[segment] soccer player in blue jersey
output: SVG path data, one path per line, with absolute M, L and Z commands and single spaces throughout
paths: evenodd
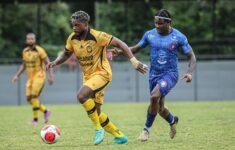
M 150 71 L 149 76 L 150 100 L 150 104 L 148 108 L 145 126 L 138 139 L 142 141 L 147 141 L 149 137 L 151 127 L 158 113 L 162 117 L 169 123 L 170 127 L 170 138 L 173 139 L 176 134 L 176 126 L 179 119 L 176 115 L 175 117 L 164 104 L 165 97 L 176 84 L 178 80 L 178 66 L 177 68 L 178 60 L 178 53 L 181 48 L 183 52 L 187 57 L 189 61 L 189 66 L 187 71 L 182 78 L 187 82 L 191 82 L 192 78 L 192 73 L 195 67 L 196 63 L 196 58 L 192 48 L 188 42 L 186 36 L 176 29 L 171 27 L 171 23 L 172 19 L 170 14 L 166 9 L 162 9 L 154 16 L 155 28 L 150 30 L 145 33 L 142 38 L 138 44 L 131 48 L 132 53 L 137 53 L 140 49 L 145 48 L 148 44 L 150 47 Z M 118 55 L 117 51 L 114 51 L 114 55 Z
M 170 14 L 166 9 L 162 9 L 154 16 L 155 28 L 150 30 L 145 33 L 139 43 L 135 46 L 131 48 L 132 52 L 134 53 L 147 46 L 148 44 L 150 47 L 150 71 L 149 76 L 150 100 L 150 104 L 148 108 L 145 126 L 138 139 L 142 141 L 147 141 L 149 137 L 150 129 L 158 113 L 162 117 L 169 123 L 170 127 L 170 138 L 173 139 L 176 134 L 176 126 L 179 119 L 176 115 L 175 117 L 164 104 L 165 97 L 176 84 L 178 80 L 178 66 L 177 68 L 178 60 L 178 53 L 180 48 L 187 57 L 189 62 L 189 66 L 187 71 L 182 78 L 187 82 L 191 82 L 192 78 L 192 73 L 195 67 L 196 63 L 196 58 L 192 48 L 188 42 L 186 36 L 176 29 L 171 27 L 171 23 L 172 19 Z

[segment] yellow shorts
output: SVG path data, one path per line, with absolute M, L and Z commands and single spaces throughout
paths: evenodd
M 45 75 L 41 75 L 43 74 L 39 75 L 36 75 L 32 78 L 28 78 L 26 85 L 26 96 L 39 96 L 44 86 L 45 80 Z
M 94 100 L 96 103 L 103 104 L 104 102 L 104 92 L 110 83 L 110 81 L 106 78 L 100 75 L 95 75 L 90 78 L 86 80 L 85 79 L 83 85 L 87 86 L 92 89 L 95 93 L 95 97 Z

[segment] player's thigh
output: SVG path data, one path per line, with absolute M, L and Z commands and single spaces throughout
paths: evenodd
M 27 95 L 28 99 L 31 99 L 31 95 L 32 87 L 33 80 L 32 79 L 28 79 L 26 83 L 26 97 Z
M 110 81 L 106 78 L 100 75 L 95 75 L 93 76 L 87 80 L 85 80 L 83 85 L 87 86 L 93 90 L 94 92 L 95 93 L 100 92 L 102 90 L 107 88 L 107 85 L 109 85 Z
M 178 80 L 178 78 L 177 78 L 173 75 L 172 74 L 168 74 L 162 77 L 162 78 L 158 80 L 157 85 L 159 85 L 160 89 L 161 96 L 166 96 L 176 84 Z
M 84 82 L 84 85 L 87 86 L 92 89 L 94 93 L 94 97 L 92 98 L 94 98 L 96 103 L 103 104 L 104 97 L 104 93 L 106 89 L 110 83 L 110 81 L 106 78 L 100 75 L 94 75 L 94 76 Z
M 45 82 L 45 78 L 38 78 L 34 79 L 34 80 L 32 84 L 31 94 L 37 96 L 39 96 L 43 89 Z

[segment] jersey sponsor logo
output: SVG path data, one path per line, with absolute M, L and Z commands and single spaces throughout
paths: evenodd
M 36 66 L 36 61 L 25 61 L 26 67 L 29 68 L 35 68 Z
M 93 55 L 89 55 L 91 56 L 77 57 L 79 61 L 81 66 L 93 66 Z
M 85 63 L 87 62 L 82 63 L 84 62 L 80 62 L 80 65 L 83 66 L 93 66 L 93 62 Z
M 159 56 L 157 62 L 162 65 L 167 63 L 166 56 L 166 54 L 164 53 L 163 53 L 159 54 Z
M 164 80 L 163 79 L 160 83 L 160 86 L 164 88 L 165 87 L 167 86 L 167 82 Z
M 79 61 L 89 61 L 93 60 L 93 55 L 89 55 L 91 56 L 78 57 L 77 57 Z

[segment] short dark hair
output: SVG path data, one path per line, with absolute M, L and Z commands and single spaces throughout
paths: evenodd
M 90 21 L 90 17 L 89 14 L 84 11 L 80 10 L 75 12 L 74 12 L 71 17 L 71 21 L 73 19 L 75 19 L 82 22 L 89 22 Z
M 171 19 L 171 15 L 166 9 L 162 9 L 158 11 L 155 15 L 155 17 L 162 17 L 164 20 L 165 21 L 169 23 L 170 21 L 171 23 L 172 17 Z

